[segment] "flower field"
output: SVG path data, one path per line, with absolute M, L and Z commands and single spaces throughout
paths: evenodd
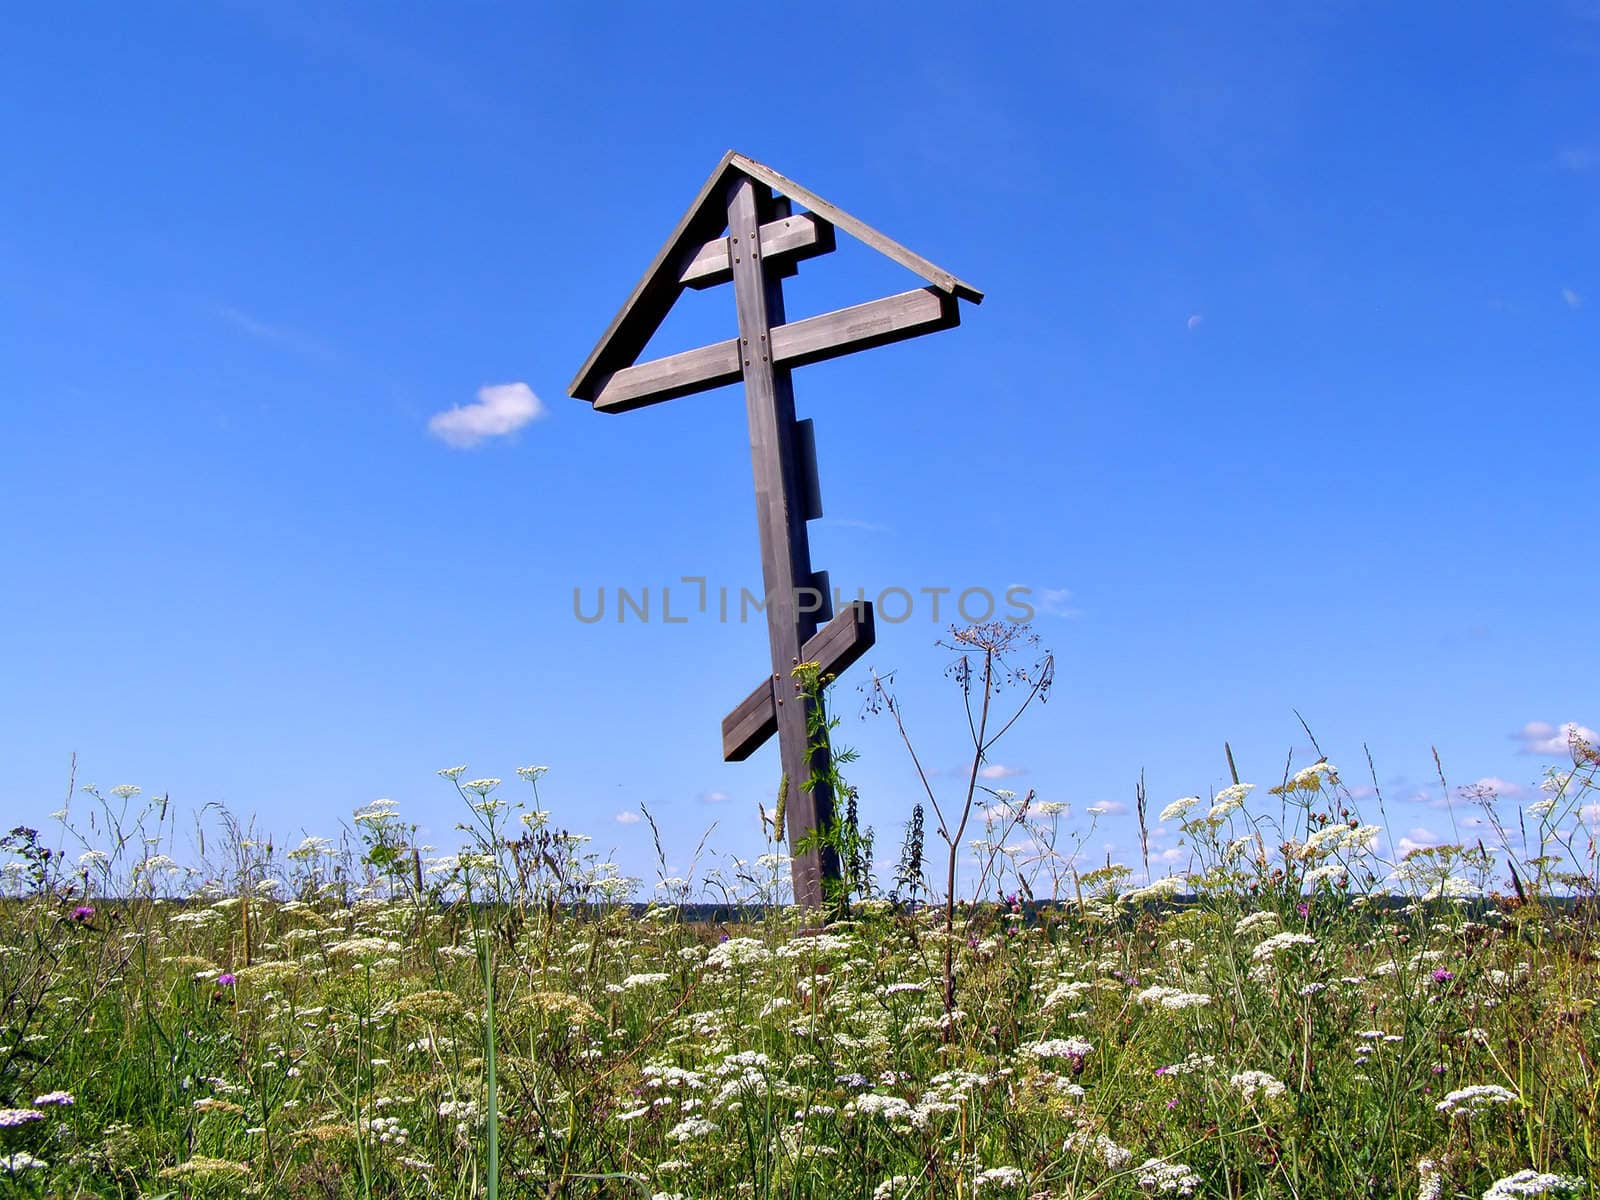
M 1600 1174 L 1600 942 L 1592 899 L 1524 858 L 1512 895 L 1481 895 L 1491 865 L 1466 846 L 1385 862 L 1331 767 L 1319 764 L 1254 805 L 1247 785 L 1168 806 L 1194 855 L 1185 876 L 1136 886 L 1127 867 L 1080 871 L 979 840 L 971 872 L 984 900 L 944 906 L 857 895 L 828 923 L 781 905 L 785 859 L 719 863 L 692 880 L 660 879 L 657 904 L 626 903 L 644 888 L 558 829 L 534 792 L 528 805 L 500 800 L 498 780 L 459 781 L 466 845 L 454 855 L 424 854 L 395 806 L 381 802 L 357 813 L 346 838 L 282 848 L 230 819 L 180 867 L 170 810 L 128 788 L 90 796 L 90 817 L 60 816 L 78 842 L 16 830 L 0 917 L 0 1189 L 19 1196 L 572 1197 L 1487 1197 L 1585 1194 Z M 1572 771 L 1536 820 L 1567 839 L 1593 781 L 1594 765 Z M 999 812 L 1010 847 L 1052 845 L 1055 813 Z M 678 901 L 716 899 L 718 920 L 688 920 Z M 942 979 L 947 939 L 953 942 L 953 1004 Z

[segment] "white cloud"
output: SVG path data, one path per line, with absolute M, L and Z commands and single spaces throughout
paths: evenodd
M 1039 591 L 1034 606 L 1038 612 L 1051 616 L 1070 617 L 1079 615 L 1080 611 L 1071 604 L 1072 592 L 1065 588 L 1044 588 Z
M 1182 846 L 1178 846 L 1161 851 L 1153 857 L 1155 861 L 1165 865 L 1170 865 L 1185 861 L 1191 856 L 1190 850 Z
M 1474 786 L 1480 789 L 1491 791 L 1500 796 L 1514 797 L 1523 794 L 1527 789 L 1522 785 L 1498 777 L 1490 776 L 1479 779 Z
M 1541 721 L 1528 722 L 1514 737 L 1522 742 L 1519 753 L 1534 755 L 1569 755 L 1574 738 L 1591 744 L 1600 743 L 1600 735 L 1590 728 L 1570 721 L 1557 726 Z
M 726 793 L 719 791 L 709 791 L 702 793 L 701 797 L 702 801 L 709 803 L 722 803 L 728 801 L 730 797 Z
M 1600 803 L 1584 805 L 1580 810 L 1580 817 L 1587 823 L 1591 825 L 1600 825 Z
M 1434 832 L 1422 827 L 1415 827 L 1410 830 L 1408 834 L 1400 839 L 1397 847 L 1400 854 L 1405 855 L 1415 850 L 1435 847 L 1442 844 L 1441 839 Z
M 1010 778 L 1026 774 L 1026 769 L 998 763 L 983 765 L 978 772 L 979 777 L 986 780 L 997 780 Z
M 614 818 L 616 823 L 626 825 L 638 824 L 642 819 L 639 813 L 630 810 L 617 813 Z
M 1128 806 L 1120 801 L 1106 800 L 1098 801 L 1086 809 L 1088 813 L 1096 815 L 1116 815 L 1125 814 L 1128 810 Z
M 541 401 L 525 382 L 487 385 L 479 389 L 474 403 L 434 414 L 428 421 L 428 430 L 433 436 L 455 448 L 473 448 L 489 438 L 505 436 L 546 415 L 547 410 Z
M 1561 291 L 1562 298 L 1569 308 L 1576 309 L 1580 307 L 1582 303 L 1582 298 L 1576 291 L 1570 288 L 1564 287 Z
M 1197 313 L 1189 316 L 1186 322 L 1186 326 L 1190 331 L 1194 331 L 1203 323 L 1204 319 L 1202 314 Z

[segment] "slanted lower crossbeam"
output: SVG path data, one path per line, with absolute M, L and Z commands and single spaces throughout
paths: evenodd
M 787 701 L 791 703 L 800 692 L 799 682 L 785 679 L 774 673 L 728 714 L 722 723 L 724 761 L 742 761 L 768 740 L 778 729 L 778 709 Z M 875 641 L 874 613 L 870 601 L 858 600 L 848 606 L 826 626 L 807 641 L 801 651 L 802 662 L 816 662 L 823 677 L 837 676 L 862 657 Z

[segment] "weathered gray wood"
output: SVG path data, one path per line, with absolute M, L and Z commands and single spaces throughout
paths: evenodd
M 722 728 L 724 761 L 742 761 L 768 740 L 777 730 L 777 710 L 773 678 L 768 678 L 722 720 Z
M 805 834 L 833 823 L 833 796 L 824 781 L 829 763 L 825 737 L 815 746 L 809 728 L 812 709 L 820 709 L 820 700 L 790 692 L 792 672 L 801 661 L 801 649 L 817 628 L 813 615 L 800 611 L 796 589 L 811 583 L 808 531 L 802 507 L 794 443 L 795 417 L 790 370 L 773 362 L 773 330 L 784 323 L 781 279 L 769 278 L 758 252 L 762 207 L 772 204 L 769 190 L 740 175 L 730 186 L 727 211 L 739 339 L 756 494 L 779 744 L 795 900 L 804 907 L 818 907 L 824 902 L 823 880 L 838 877 L 837 857 L 828 848 L 797 849 Z
M 814 214 L 803 213 L 768 222 L 761 227 L 761 255 L 770 263 L 789 264 L 832 252 L 836 245 L 832 225 Z M 725 236 L 707 243 L 682 272 L 680 282 L 686 287 L 701 290 L 727 282 L 732 279 L 729 240 Z
M 801 501 L 803 514 L 807 521 L 819 520 L 823 514 L 816 446 L 814 422 L 808 418 L 797 421 L 795 433 L 795 450 L 798 457 L 798 471 L 801 488 Z
M 729 150 L 707 180 L 567 388 L 569 395 L 592 402 L 607 378 L 615 372 L 634 364 L 683 290 L 682 276 L 696 260 L 706 244 L 726 230 L 726 212 L 720 201 L 735 178 L 749 178 L 773 188 L 907 268 L 941 292 L 976 303 L 982 300 L 982 292 L 889 238 L 805 188 L 761 164 Z
M 968 283 L 939 267 L 814 193 L 808 189 L 767 166 L 731 151 L 728 161 L 730 168 L 740 170 L 829 221 L 880 253 L 904 266 L 940 290 L 975 303 L 982 303 L 983 293 Z
M 854 601 L 807 641 L 802 652 L 802 661 L 819 663 L 822 674 L 837 676 L 865 655 L 875 642 L 875 622 L 872 604 L 867 601 Z M 766 679 L 730 712 L 722 723 L 724 761 L 742 761 L 768 740 L 777 729 L 776 680 Z M 795 690 L 791 681 L 784 684 L 791 696 Z
M 784 367 L 802 366 L 960 325 L 960 312 L 956 298 L 926 287 L 779 326 L 770 332 L 774 363 Z M 617 370 L 601 384 L 594 397 L 594 409 L 610 413 L 623 412 L 736 382 L 741 374 L 738 341 L 729 340 Z

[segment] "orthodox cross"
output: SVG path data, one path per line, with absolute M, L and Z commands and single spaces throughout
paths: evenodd
M 982 293 L 768 167 L 730 151 L 719 164 L 567 389 L 571 396 L 591 402 L 596 412 L 619 413 L 743 380 L 754 472 L 771 658 L 771 672 L 722 722 L 724 760 L 743 760 L 777 732 L 790 850 L 810 831 L 832 825 L 834 800 L 826 785 L 830 761 L 826 737 L 810 732 L 825 727 L 820 696 L 807 696 L 794 672 L 801 663 L 816 662 L 824 676 L 835 676 L 861 657 L 875 640 L 872 604 L 860 599 L 833 616 L 827 576 L 811 567 L 807 522 L 821 515 L 811 420 L 796 421 L 791 369 L 959 325 L 958 299 L 981 302 Z M 923 278 L 930 286 L 798 321 L 786 321 L 782 283 L 800 261 L 833 251 L 837 227 Z M 738 331 L 735 338 L 641 363 L 637 360 L 685 288 L 701 289 L 732 282 Z M 822 904 L 824 879 L 838 877 L 839 863 L 825 848 L 791 854 L 795 901 L 810 908 Z

